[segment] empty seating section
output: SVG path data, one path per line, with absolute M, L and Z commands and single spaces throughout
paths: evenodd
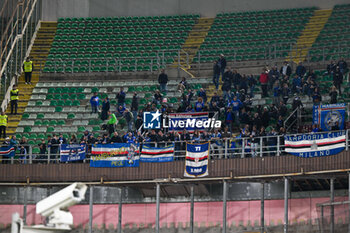
M 58 22 L 58 28 L 43 72 L 66 72 L 71 73 L 117 71 L 143 71 L 158 70 L 161 65 L 170 64 L 174 62 L 174 58 L 184 42 L 189 32 L 200 15 L 177 15 L 175 16 L 135 17 L 95 18 L 60 18 Z
M 313 45 L 311 50 L 309 52 L 310 61 L 314 62 L 334 60 L 339 60 L 342 56 L 346 59 L 350 59 L 350 26 L 349 28 L 350 20 L 350 4 L 348 5 L 339 5 L 334 7 L 332 14 L 328 20 L 326 24 Z
M 243 12 L 235 13 L 226 13 L 218 14 L 204 42 L 201 46 L 199 51 L 201 62 L 211 62 L 217 58 L 218 54 L 222 53 L 228 56 L 228 60 L 234 61 L 268 59 L 272 56 L 281 57 L 287 57 L 291 44 L 295 44 L 298 37 L 301 33 L 309 19 L 312 15 L 315 8 L 302 8 L 300 9 L 292 9 L 280 10 Z M 198 62 L 198 53 L 193 62 Z
M 33 144 L 38 142 L 49 135 L 61 133 L 68 135 L 73 134 L 80 136 L 85 129 L 91 131 L 97 135 L 100 134 L 100 127 L 102 123 L 97 114 L 91 114 L 91 109 L 89 101 L 93 92 L 98 92 L 100 99 L 109 96 L 111 105 L 111 111 L 116 111 L 117 102 L 115 98 L 121 87 L 123 87 L 126 94 L 126 107 L 129 108 L 133 94 L 137 91 L 139 99 L 139 111 L 153 99 L 154 92 L 158 89 L 158 85 L 157 81 L 142 80 L 131 83 L 127 81 L 85 82 L 39 82 L 36 86 L 26 108 L 22 118 L 16 130 L 16 136 L 28 136 Z M 177 89 L 178 80 L 170 80 L 168 84 L 168 92 L 165 96 L 169 104 L 173 104 L 175 108 L 179 105 L 181 94 Z M 189 84 L 196 90 L 208 85 L 212 80 L 201 78 L 194 80 L 189 80 Z M 123 119 L 120 119 L 120 124 L 118 130 L 123 130 Z

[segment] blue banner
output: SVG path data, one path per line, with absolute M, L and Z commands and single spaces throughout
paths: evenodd
M 209 149 L 209 142 L 201 144 L 193 144 L 187 143 L 186 150 L 186 156 L 185 167 L 184 176 L 187 177 L 201 177 L 208 176 L 208 171 Z
M 345 117 L 345 103 L 342 103 L 338 104 L 316 105 L 313 106 L 313 124 L 319 125 L 322 130 L 324 131 L 328 131 L 333 130 L 331 129 L 337 125 L 338 125 L 339 129 L 340 130 L 344 129 Z
M 86 155 L 85 145 L 83 144 L 61 144 L 60 147 L 60 161 L 62 162 L 66 162 L 75 161 L 84 160 Z
M 15 150 L 14 146 L 1 146 L 0 149 L 0 156 L 10 157 L 14 157 L 15 155 Z
M 113 144 L 98 144 L 92 146 L 92 156 L 90 162 L 90 167 L 139 167 L 139 145 L 130 143 L 115 143 Z
M 336 154 L 340 152 L 345 149 L 345 143 L 346 139 L 345 138 L 346 134 L 345 131 L 337 131 L 339 132 L 334 132 L 314 134 L 307 134 L 292 136 L 285 136 L 285 151 L 293 155 L 306 158 L 313 157 L 327 156 Z

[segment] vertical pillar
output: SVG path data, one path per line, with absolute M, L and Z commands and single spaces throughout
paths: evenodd
M 226 224 L 227 226 L 226 222 L 227 208 L 227 183 L 224 179 L 223 184 L 223 231 L 221 232 L 226 233 Z
M 330 233 L 334 233 L 334 206 L 332 205 L 330 205 Z M 333 203 L 334 201 L 334 178 L 331 178 L 330 181 L 330 202 Z
M 119 198 L 118 213 L 118 233 L 122 233 L 122 199 L 123 191 L 123 187 L 122 187 L 120 188 L 119 189 Z
M 190 214 L 190 233 L 194 233 L 194 185 L 192 184 L 190 188 L 191 199 Z
M 156 188 L 156 224 L 155 229 L 156 227 L 156 233 L 159 233 L 159 217 L 160 201 L 160 185 L 161 184 L 157 183 Z
M 92 233 L 93 216 L 93 187 L 91 184 L 90 188 L 89 201 L 89 233 Z
M 288 187 L 289 183 L 287 178 L 285 176 L 284 181 L 284 233 L 288 233 Z
M 28 190 L 28 186 L 24 187 L 24 200 L 23 215 L 23 224 L 26 225 L 28 224 L 26 224 L 27 212 L 27 202 Z
M 260 225 L 261 229 L 260 232 L 263 233 L 264 233 L 264 182 L 262 182 L 261 185 L 261 214 Z

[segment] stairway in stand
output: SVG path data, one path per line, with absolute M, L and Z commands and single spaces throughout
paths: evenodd
M 332 13 L 332 9 L 328 9 L 326 10 L 315 10 L 314 14 L 306 25 L 303 31 L 300 36 L 297 40 L 296 48 L 292 51 L 290 56 L 292 57 L 294 62 L 297 63 L 306 59 L 309 49 L 310 49 L 320 33 L 324 26 L 327 22 Z
M 49 53 L 53 39 L 55 35 L 57 27 L 57 22 L 41 22 L 41 25 L 36 35 L 36 37 L 30 53 L 31 60 L 33 61 L 34 69 L 32 73 L 32 84 L 25 84 L 24 73 L 22 73 L 18 81 L 19 96 L 18 107 L 17 115 L 10 115 L 11 111 L 10 104 L 8 106 L 6 112 L 8 118 L 7 135 L 10 136 L 14 135 L 17 127 L 22 117 L 22 115 L 29 101 L 36 84 L 39 80 L 39 76 L 40 72 L 43 68 L 47 57 Z
M 187 64 L 187 58 L 188 60 L 188 64 L 191 64 L 199 49 L 201 45 L 204 41 L 214 21 L 214 18 L 199 18 L 197 23 L 194 25 L 187 38 L 185 42 L 182 46 L 182 50 L 180 54 L 180 63 L 183 67 L 187 69 L 190 68 Z M 176 60 L 175 62 L 176 66 L 178 64 L 178 60 Z

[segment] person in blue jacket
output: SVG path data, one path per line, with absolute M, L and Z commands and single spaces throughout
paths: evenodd
M 92 111 L 91 114 L 93 113 L 97 113 L 99 105 L 99 98 L 97 94 L 97 93 L 96 91 L 90 99 L 90 102 Z

